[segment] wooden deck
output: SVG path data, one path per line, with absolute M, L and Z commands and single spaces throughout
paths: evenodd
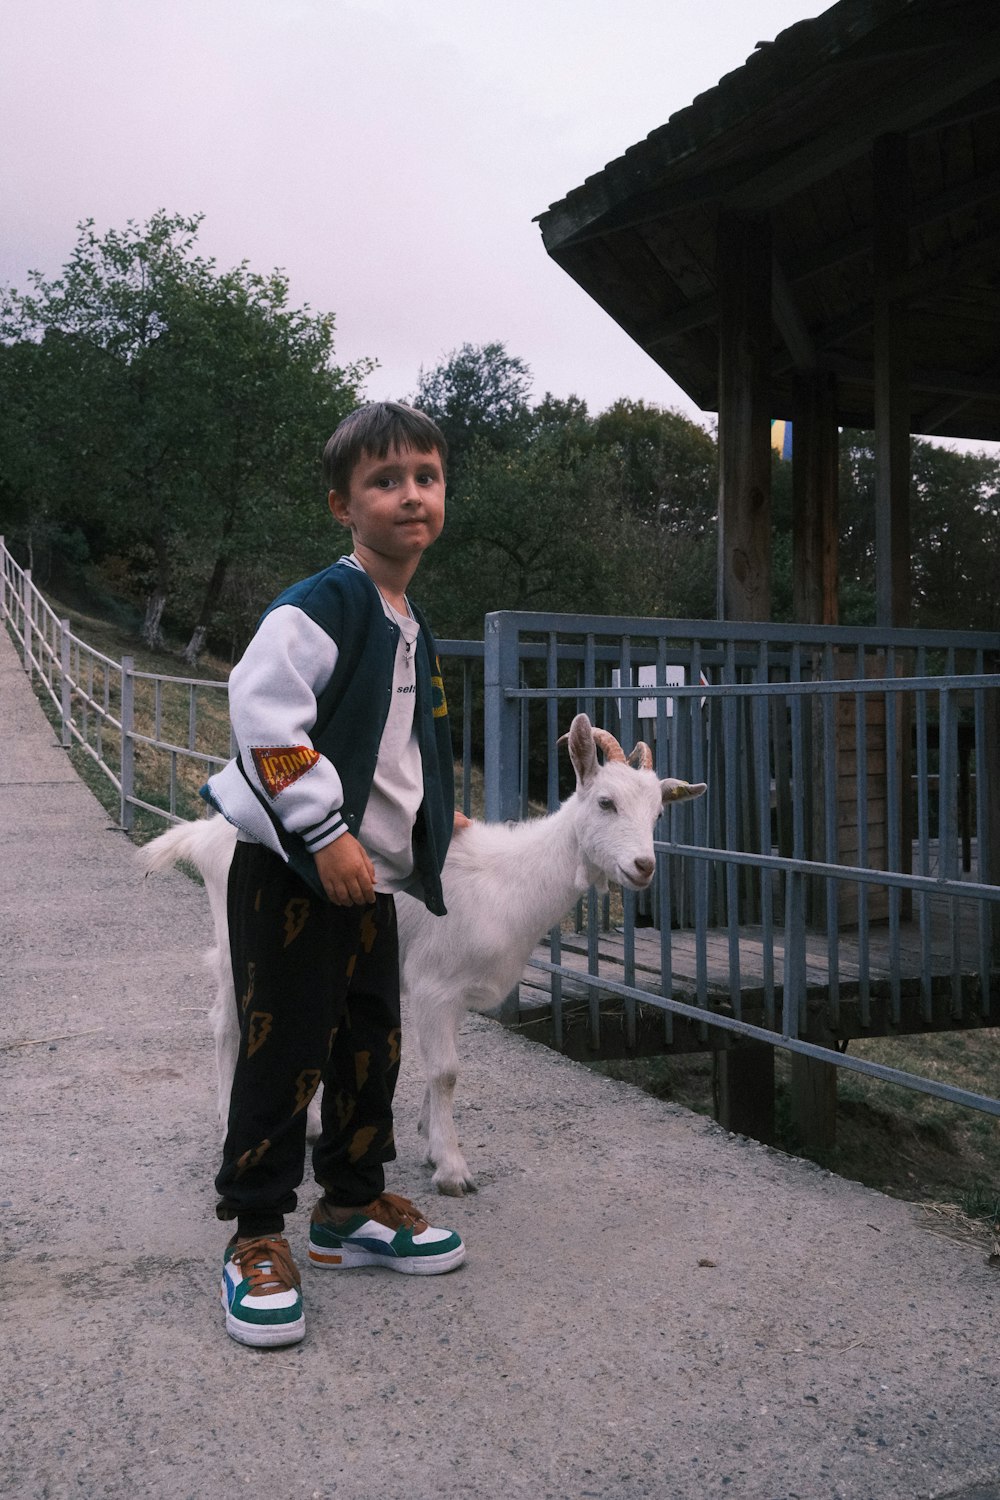
M 989 951 L 989 933 L 980 932 L 981 907 L 996 928 L 1000 915 L 992 902 L 932 897 L 924 920 L 900 921 L 895 942 L 888 922 L 869 923 L 865 945 L 857 929 L 840 931 L 832 942 L 825 932 L 804 932 L 806 999 L 798 1034 L 826 1045 L 858 1037 L 1000 1024 L 1000 965 L 995 954 L 984 985 L 981 954 Z M 785 976 L 785 930 L 783 924 L 773 928 L 770 945 L 762 926 L 738 928 L 738 975 L 731 964 L 730 930 L 716 927 L 705 933 L 703 1008 L 781 1031 Z M 599 989 L 600 1044 L 595 1050 L 590 1011 L 594 987 L 572 979 L 562 980 L 564 1049 L 572 1055 L 625 1055 L 650 1052 L 707 1050 L 727 1043 L 727 1033 L 677 1016 L 667 1023 L 663 1010 L 649 1004 L 635 1004 L 635 1046 L 627 1045 L 623 1023 L 628 1002 Z M 519 988 L 519 1017 L 504 1016 L 537 1040 L 555 1044 L 550 973 L 528 966 Z M 694 930 L 674 930 L 670 933 L 669 964 L 673 997 L 698 1006 L 698 946 Z M 648 926 L 635 930 L 633 987 L 659 993 L 661 986 L 661 934 Z M 625 934 L 621 927 L 600 932 L 598 974 L 616 983 L 626 984 Z M 561 965 L 584 975 L 588 967 L 587 932 L 563 932 Z M 534 956 L 549 962 L 548 942 L 537 947 Z

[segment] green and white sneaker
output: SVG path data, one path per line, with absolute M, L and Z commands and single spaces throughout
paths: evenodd
M 442 1274 L 459 1266 L 465 1259 L 465 1245 L 456 1232 L 431 1227 L 417 1208 L 407 1200 L 395 1194 L 384 1193 L 361 1209 L 334 1209 L 322 1199 L 314 1209 L 310 1221 L 309 1262 L 318 1267 L 347 1268 L 366 1265 L 379 1265 L 398 1272 L 427 1275 Z
M 286 1239 L 280 1235 L 256 1237 L 239 1242 L 235 1239 L 226 1247 L 221 1286 L 221 1300 L 226 1312 L 226 1331 L 234 1340 L 251 1346 L 272 1347 L 296 1343 L 304 1338 L 305 1324 L 299 1274 Z

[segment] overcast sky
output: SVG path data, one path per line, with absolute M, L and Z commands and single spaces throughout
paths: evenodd
M 256 271 L 287 270 L 293 302 L 336 313 L 338 359 L 374 356 L 381 366 L 366 385 L 371 398 L 412 395 L 420 372 L 463 343 L 502 342 L 532 367 L 535 394 L 580 395 L 596 413 L 622 394 L 699 414 L 677 386 L 546 256 L 534 218 L 743 62 L 758 42 L 828 7 L 824 0 L 294 0 L 0 0 L 0 282 L 24 289 L 29 268 L 54 276 L 71 254 L 77 221 L 93 217 L 99 232 L 165 210 L 205 216 L 198 244 L 224 268 L 246 259 Z

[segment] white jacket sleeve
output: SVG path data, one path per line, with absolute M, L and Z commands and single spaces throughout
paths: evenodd
M 343 800 L 342 782 L 334 765 L 314 748 L 310 735 L 316 720 L 318 694 L 330 679 L 338 657 L 337 645 L 330 636 L 298 608 L 286 604 L 271 611 L 263 620 L 240 662 L 232 671 L 229 683 L 230 716 L 245 775 L 286 830 L 300 835 L 312 853 L 348 831 L 340 813 Z

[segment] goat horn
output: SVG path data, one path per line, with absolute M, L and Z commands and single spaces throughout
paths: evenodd
M 606 762 L 615 762 L 626 763 L 625 753 L 619 743 L 609 731 L 595 727 L 592 731 L 594 742 L 603 752 Z
M 638 742 L 627 758 L 630 765 L 638 769 L 649 770 L 653 769 L 653 756 L 650 747 L 644 742 Z

